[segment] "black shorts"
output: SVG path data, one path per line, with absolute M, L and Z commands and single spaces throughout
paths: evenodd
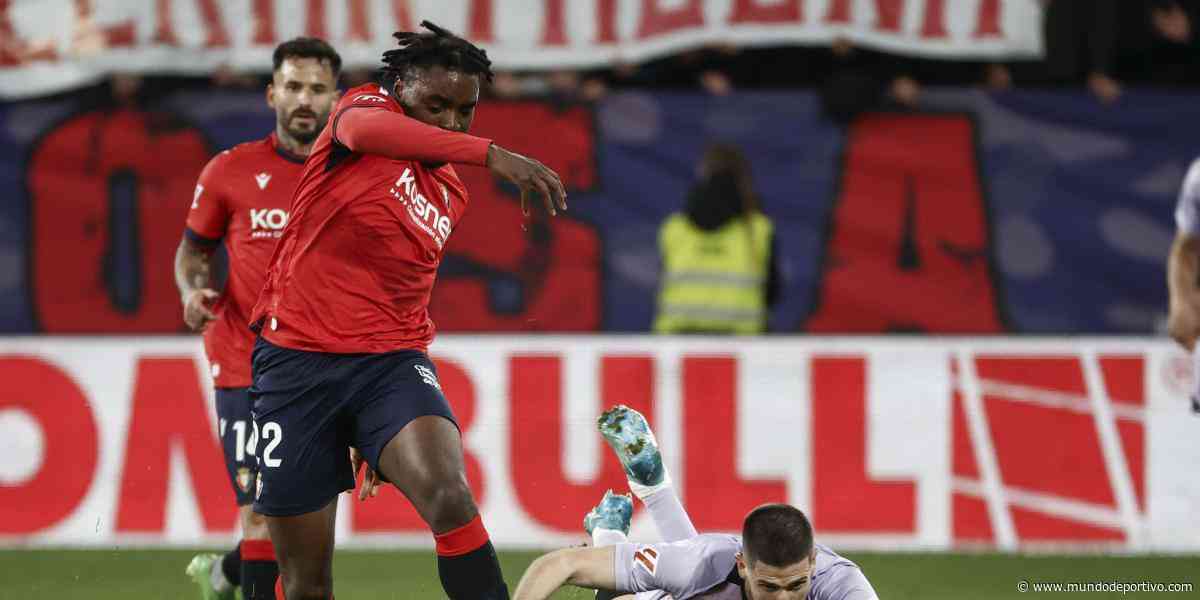
M 407 350 L 378 354 L 338 354 L 303 351 L 276 346 L 260 337 L 256 342 L 252 357 L 253 384 L 250 389 L 257 438 L 257 455 L 260 472 L 254 511 L 271 516 L 290 516 L 316 511 L 356 484 L 347 453 L 350 446 L 356 447 L 372 468 L 379 470 L 379 458 L 385 445 L 407 424 L 420 416 L 441 416 L 458 425 L 438 382 L 435 366 L 424 352 Z
M 254 427 L 251 415 L 251 402 L 247 388 L 216 388 L 216 407 L 218 419 L 218 430 L 222 445 L 226 468 L 239 506 L 250 505 L 254 499 L 254 486 L 257 476 L 258 468 L 254 452 L 255 448 Z

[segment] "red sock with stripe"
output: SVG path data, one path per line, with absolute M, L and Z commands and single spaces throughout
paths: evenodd
M 270 540 L 243 540 L 241 547 L 241 579 L 242 597 L 246 600 L 274 600 L 274 583 L 278 577 L 278 566 L 273 545 Z
M 507 600 L 509 596 L 495 552 L 481 518 L 477 515 L 473 520 L 463 526 L 435 536 L 439 575 L 444 591 L 451 600 Z

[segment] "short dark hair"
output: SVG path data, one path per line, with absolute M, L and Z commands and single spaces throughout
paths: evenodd
M 383 81 L 391 83 L 407 77 L 409 69 L 441 66 L 448 70 L 456 70 L 466 74 L 478 75 L 487 82 L 492 82 L 491 62 L 486 52 L 468 41 L 437 25 L 425 20 L 420 23 L 428 32 L 397 32 L 393 34 L 399 44 L 399 48 L 387 51 L 383 56 L 384 65 L 381 72 Z
M 273 71 L 278 71 L 287 58 L 314 58 L 320 61 L 327 61 L 331 68 L 332 73 L 335 79 L 339 76 L 342 64 L 342 59 L 335 49 L 322 39 L 311 37 L 296 37 L 277 46 L 273 54 Z
M 812 554 L 814 542 L 812 526 L 802 511 L 788 504 L 765 504 L 754 509 L 745 517 L 742 534 L 743 552 L 748 564 L 762 562 L 775 567 L 785 567 L 804 560 Z

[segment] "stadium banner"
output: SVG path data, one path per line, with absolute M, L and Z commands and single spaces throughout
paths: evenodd
M 516 193 L 476 166 L 456 169 L 470 193 L 471 208 L 448 241 L 431 304 L 432 317 L 442 332 L 647 332 L 654 318 L 659 280 L 658 227 L 681 207 L 695 181 L 696 165 L 713 140 L 737 145 L 746 155 L 764 211 L 774 221 L 782 281 L 779 302 L 771 310 L 770 331 L 867 334 L 899 331 L 947 334 L 1144 334 L 1165 329 L 1167 294 L 1162 272 L 1174 234 L 1173 209 L 1187 167 L 1200 151 L 1200 103 L 1178 93 L 1128 89 L 1116 111 L 1084 90 L 1068 92 L 932 89 L 922 95 L 923 111 L 869 114 L 847 129 L 828 121 L 814 92 L 740 93 L 717 97 L 696 93 L 619 92 L 589 106 L 532 100 L 483 103 L 471 131 L 543 161 L 562 175 L 571 195 L 571 210 L 549 220 L 537 212 L 525 229 Z M 212 154 L 270 133 L 276 122 L 260 90 L 147 90 L 139 103 L 114 105 L 103 86 L 83 93 L 0 105 L 0 203 L 0 334 L 108 334 L 183 333 L 184 329 L 172 265 L 198 174 Z
M 463 34 L 484 46 L 500 69 L 554 69 L 595 67 L 622 62 L 636 62 L 709 44 L 826 44 L 838 38 L 897 53 L 947 58 L 1035 58 L 1041 55 L 1041 9 L 1037 0 L 613 0 L 460 0 L 245 0 L 227 3 L 210 0 L 12 0 L 0 3 L 0 97 L 26 97 L 60 91 L 92 81 L 111 71 L 207 74 L 220 67 L 268 70 L 274 45 L 298 34 L 325 38 L 337 47 L 351 67 L 375 67 L 382 52 L 393 46 L 392 32 L 411 29 L 425 18 Z
M 649 415 L 679 493 L 699 531 L 736 531 L 749 508 L 770 501 L 790 502 L 809 512 L 821 540 L 843 549 L 1100 549 L 1136 552 L 1200 551 L 1198 417 L 1189 413 L 1190 359 L 1165 341 L 1139 339 L 801 338 L 743 339 L 588 336 L 494 337 L 445 336 L 432 348 L 441 381 L 463 429 L 468 475 L 494 540 L 502 547 L 544 547 L 580 543 L 582 517 L 607 489 L 625 490 L 622 471 L 593 426 L 601 409 L 622 402 Z M 23 546 L 198 545 L 233 540 L 236 515 L 217 440 L 210 385 L 198 338 L 0 338 L 0 517 L 0 544 Z M 404 498 L 391 489 L 365 503 L 344 496 L 337 529 L 343 546 L 431 547 L 432 539 Z M 657 539 L 653 526 L 639 509 L 631 532 L 634 539 Z M 260 458 L 272 445 L 258 443 Z

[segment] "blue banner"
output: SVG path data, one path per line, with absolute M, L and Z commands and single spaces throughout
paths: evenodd
M 682 93 L 621 93 L 590 107 L 536 103 L 484 103 L 475 131 L 541 159 L 561 173 L 572 190 L 567 216 L 536 220 L 523 229 L 514 196 L 480 169 L 460 168 L 472 196 L 472 209 L 452 238 L 433 303 L 434 317 L 443 331 L 647 331 L 653 318 L 658 277 L 657 229 L 664 218 L 681 207 L 705 147 L 714 140 L 738 145 L 747 154 L 764 212 L 774 220 L 785 287 L 771 318 L 771 331 L 994 333 L 1150 333 L 1165 314 L 1164 261 L 1173 235 L 1172 206 L 1185 170 L 1200 150 L 1200 106 L 1190 96 L 1131 90 L 1116 105 L 1103 105 L 1085 93 L 935 90 L 924 96 L 928 111 L 870 115 L 843 129 L 823 117 L 817 97 L 809 92 L 737 94 L 722 98 Z M 269 133 L 275 119 L 258 92 L 213 91 L 176 92 L 149 108 L 96 108 L 72 97 L 0 105 L 0 331 L 11 333 L 177 332 L 183 328 L 170 268 L 197 173 L 212 153 Z

